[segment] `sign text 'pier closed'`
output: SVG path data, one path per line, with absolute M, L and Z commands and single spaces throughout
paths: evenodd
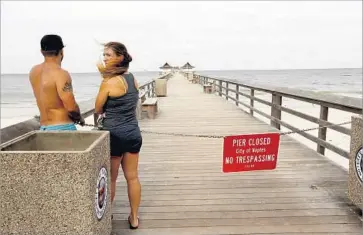
M 227 136 L 224 138 L 223 159 L 223 172 L 237 172 L 244 171 L 267 170 L 271 170 L 276 168 L 277 159 L 280 139 L 280 133 L 264 133 L 262 134 L 253 134 L 233 136 Z

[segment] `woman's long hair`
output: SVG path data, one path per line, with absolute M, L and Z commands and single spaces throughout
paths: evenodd
M 108 61 L 106 65 L 104 65 L 101 63 L 97 64 L 98 69 L 101 74 L 103 78 L 110 78 L 115 76 L 122 75 L 128 70 L 129 66 L 129 64 L 132 60 L 132 58 L 128 52 L 124 44 L 117 42 L 110 42 L 105 44 L 104 43 L 104 47 L 109 48 L 114 51 L 114 53 L 118 56 L 124 55 L 123 56 L 123 60 L 121 61 L 118 59 Z

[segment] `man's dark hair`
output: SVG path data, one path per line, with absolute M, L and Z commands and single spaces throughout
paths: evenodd
M 44 56 L 57 56 L 59 53 L 64 47 L 64 45 L 61 37 L 57 35 L 51 34 L 47 35 L 46 35 L 42 38 L 40 43 L 42 52 Z

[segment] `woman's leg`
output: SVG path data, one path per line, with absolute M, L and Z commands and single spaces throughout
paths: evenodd
M 118 156 L 112 156 L 111 159 L 111 207 L 116 193 L 116 182 L 118 175 L 120 164 L 122 160 L 122 157 Z
M 132 226 L 137 227 L 138 225 L 138 209 L 140 204 L 141 196 L 141 187 L 138 176 L 138 167 L 139 153 L 125 153 L 121 164 L 123 169 L 125 178 L 127 182 L 128 190 L 128 195 L 131 209 L 130 220 Z

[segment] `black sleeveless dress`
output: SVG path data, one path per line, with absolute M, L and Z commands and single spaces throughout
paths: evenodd
M 102 130 L 108 130 L 110 133 L 110 142 L 111 156 L 119 157 L 120 156 L 127 152 L 134 153 L 139 153 L 142 145 L 142 138 L 136 114 L 136 110 L 139 97 L 139 93 L 136 87 L 133 74 L 129 73 L 123 75 L 127 83 L 128 87 L 126 94 L 118 97 L 111 97 L 109 96 L 103 107 L 103 110 L 105 115 L 102 126 Z

